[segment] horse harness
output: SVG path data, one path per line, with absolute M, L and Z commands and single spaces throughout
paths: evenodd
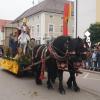
M 71 55 L 76 55 L 76 52 L 75 51 L 72 51 L 70 52 L 67 50 L 65 54 L 63 57 L 57 54 L 56 51 L 54 50 L 54 48 L 57 48 L 53 46 L 52 43 L 47 46 L 45 45 L 45 46 L 43 45 L 40 46 L 39 48 L 37 49 L 37 52 L 35 57 L 37 57 L 39 53 L 40 50 L 42 50 L 42 53 L 41 53 L 41 60 L 40 63 L 42 63 L 42 68 L 41 69 L 42 72 L 45 69 L 45 61 L 49 59 L 51 55 L 56 61 L 58 69 L 60 69 L 60 70 L 65 70 L 66 68 L 68 68 L 68 61 L 70 58 Z M 48 50 L 50 52 L 50 55 L 46 56 L 46 54 Z M 76 66 L 77 64 L 74 64 L 76 67 L 77 68 L 77 66 Z M 73 65 L 70 63 L 70 65 Z M 43 46 L 44 46 L 44 47 Z M 79 66 L 78 67 L 79 67 Z

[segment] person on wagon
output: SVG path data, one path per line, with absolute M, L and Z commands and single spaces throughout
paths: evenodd
M 30 40 L 29 29 L 29 28 L 26 24 L 26 19 L 23 19 L 23 24 L 20 29 L 21 29 L 21 33 L 18 37 L 18 43 L 21 45 L 19 45 L 23 50 L 24 55 L 26 53 L 26 49 L 28 41 Z

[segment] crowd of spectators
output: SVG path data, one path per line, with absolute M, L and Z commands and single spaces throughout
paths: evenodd
M 90 52 L 90 55 L 86 61 L 84 61 L 85 68 L 84 66 L 84 68 L 89 70 L 100 71 L 100 44 L 96 45 L 95 45 Z

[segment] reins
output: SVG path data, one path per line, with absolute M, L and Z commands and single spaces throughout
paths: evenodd
M 38 64 L 39 64 L 43 65 L 41 66 L 41 70 L 40 77 L 38 78 L 43 79 L 44 79 L 44 75 L 45 67 L 46 60 L 49 60 L 51 57 L 55 59 L 58 69 L 62 70 L 66 70 L 67 67 L 68 69 L 68 65 L 73 66 L 74 66 L 74 64 L 70 62 L 69 62 L 71 55 L 76 55 L 77 53 L 75 50 L 71 51 L 67 50 L 69 49 L 69 42 L 68 40 L 66 47 L 66 52 L 65 53 L 55 46 L 54 47 L 53 42 L 48 45 L 49 46 L 45 45 L 46 46 L 42 45 L 39 47 L 38 47 L 35 57 L 38 58 L 36 57 L 41 56 L 39 57 L 40 59 L 40 60 L 36 62 L 35 62 L 32 64 L 28 66 L 32 68 L 32 66 L 34 66 Z M 57 51 L 61 53 L 63 55 L 65 56 L 63 56 L 59 55 L 57 52 Z M 48 50 L 49 54 L 47 56 L 47 52 Z M 75 66 L 75 70 L 77 67 L 78 66 Z M 42 51 L 42 52 L 39 51 L 43 50 Z M 41 55 L 38 54 L 40 53 Z
M 49 44 L 48 49 L 50 53 L 50 55 L 54 57 L 57 61 L 64 61 L 66 59 L 67 53 L 68 52 L 64 53 L 62 54 L 65 54 L 63 57 L 57 54 L 55 50 L 54 49 L 54 48 L 58 49 L 56 47 L 51 44 Z

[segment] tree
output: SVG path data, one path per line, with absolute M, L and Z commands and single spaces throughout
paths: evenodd
M 96 24 L 91 24 L 88 30 L 91 34 L 90 36 L 92 44 L 94 44 L 98 42 L 100 42 L 100 23 L 94 23 Z

